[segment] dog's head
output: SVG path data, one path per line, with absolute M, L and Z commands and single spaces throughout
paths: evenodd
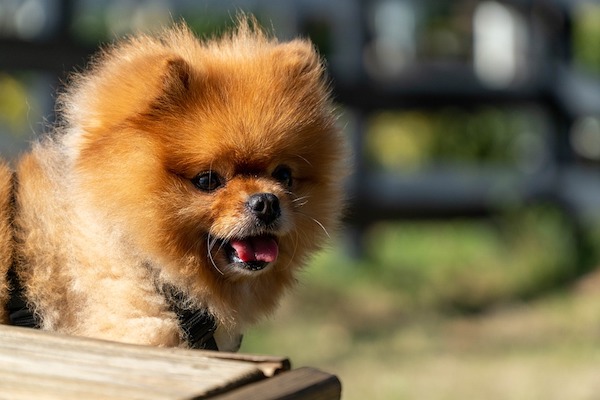
M 79 78 L 73 91 L 65 96 L 66 112 L 77 134 L 66 142 L 73 148 L 79 190 L 87 194 L 93 205 L 125 233 L 139 251 L 169 268 L 168 275 L 191 287 L 211 284 L 222 289 L 232 282 L 268 282 L 271 288 L 288 286 L 293 280 L 293 271 L 315 250 L 321 247 L 340 216 L 343 175 L 344 144 L 335 122 L 321 62 L 310 43 L 299 40 L 281 44 L 254 29 L 246 20 L 234 33 L 219 40 L 201 43 L 182 27 L 168 31 L 159 39 L 146 37 L 132 40 L 110 51 L 98 61 L 91 74 Z

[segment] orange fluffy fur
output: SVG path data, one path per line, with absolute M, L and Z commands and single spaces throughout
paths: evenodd
M 14 209 L 10 203 L 11 175 L 6 167 L 0 168 L 0 193 L 5 194 L 0 213 L 0 302 L 8 298 L 6 271 L 12 262 L 27 299 L 41 321 L 41 329 L 119 341 L 164 346 L 186 346 L 185 338 L 160 288 L 175 287 L 183 296 L 186 306 L 208 309 L 218 321 L 217 341 L 220 349 L 235 350 L 235 337 L 259 319 L 273 311 L 283 292 L 294 284 L 297 270 L 315 250 L 321 247 L 337 224 L 341 208 L 344 146 L 333 115 L 323 65 L 310 43 L 302 39 L 281 43 L 254 27 L 252 18 L 241 18 L 237 28 L 223 37 L 200 42 L 183 24 L 155 36 L 143 35 L 125 40 L 99 54 L 86 73 L 75 76 L 59 102 L 64 121 L 49 136 L 42 139 L 18 162 Z M 277 260 L 258 272 L 232 264 L 219 244 L 209 249 L 210 238 L 230 239 L 239 236 L 265 233 L 276 239 L 279 251 Z M 255 193 L 271 193 L 279 199 L 280 215 L 273 227 L 259 228 L 248 209 L 248 197 Z M 201 190 L 192 183 L 196 175 L 207 171 L 221 178 L 217 189 Z M 291 184 L 288 188 L 275 172 L 282 164 L 292 172 Z M 0 311 L 0 321 L 6 322 L 6 311 Z M 9 218 L 14 214 L 13 233 Z

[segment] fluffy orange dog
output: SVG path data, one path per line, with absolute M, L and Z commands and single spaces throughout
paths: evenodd
M 235 31 L 219 39 L 201 42 L 182 25 L 156 36 L 139 36 L 115 45 L 95 59 L 89 71 L 74 77 L 69 89 L 59 98 L 64 121 L 19 161 L 15 175 L 5 167 L 0 174 L 4 202 L 0 215 L 5 224 L 0 229 L 3 252 L 0 256 L 0 300 L 9 305 L 0 314 L 2 322 L 18 324 L 22 312 L 32 310 L 32 324 L 46 330 L 140 344 L 237 350 L 243 330 L 274 310 L 281 295 L 295 283 L 295 273 L 311 253 L 320 248 L 339 218 L 344 152 L 343 139 L 336 128 L 323 67 L 311 44 L 303 40 L 281 43 L 261 32 L 251 18 L 242 18 Z

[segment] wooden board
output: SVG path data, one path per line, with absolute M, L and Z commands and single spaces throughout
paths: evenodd
M 289 362 L 284 358 L 231 354 L 192 350 L 156 348 L 59 335 L 31 329 L 0 325 L 0 399 L 180 399 L 205 398 L 253 382 L 261 380 L 279 371 L 289 369 Z
M 240 399 L 249 400 L 275 400 L 279 399 L 294 400 L 338 400 L 341 396 L 341 384 L 336 376 L 311 368 L 300 368 L 295 370 L 280 374 L 271 379 L 249 384 L 238 388 L 223 394 L 209 397 L 212 400 L 236 400 Z

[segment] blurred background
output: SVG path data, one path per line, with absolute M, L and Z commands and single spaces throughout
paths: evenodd
M 303 274 L 300 285 L 271 320 L 247 333 L 242 351 L 290 356 L 295 366 L 309 365 L 337 374 L 343 382 L 345 399 L 592 399 L 600 392 L 600 276 L 598 272 L 600 240 L 600 1 L 587 0 L 426 1 L 416 0 L 249 0 L 245 1 L 135 0 L 0 0 L 0 147 L 4 156 L 13 160 L 37 134 L 51 130 L 56 92 L 70 72 L 84 67 L 89 56 L 100 45 L 132 32 L 155 29 L 183 18 L 202 37 L 226 30 L 238 10 L 251 12 L 280 38 L 310 37 L 327 60 L 342 127 L 353 147 L 356 172 L 348 183 L 348 208 L 345 228 L 327 251 L 315 258 Z

